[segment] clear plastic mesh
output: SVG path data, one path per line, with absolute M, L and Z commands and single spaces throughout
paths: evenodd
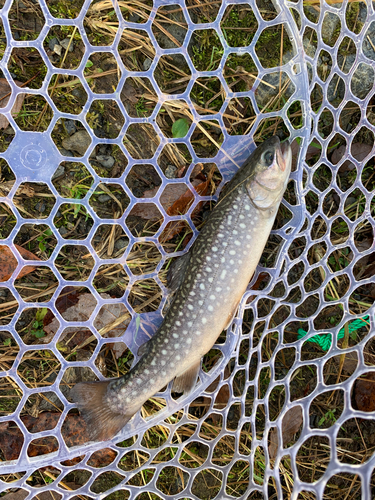
M 372 396 L 374 311 L 373 303 L 374 219 L 373 168 L 375 25 L 373 3 L 231 2 L 213 2 L 206 18 L 193 1 L 87 2 L 82 5 L 66 2 L 66 18 L 55 17 L 58 3 L 38 1 L 25 7 L 39 9 L 34 27 L 20 35 L 14 18 L 26 5 L 6 1 L 1 11 L 5 49 L 0 67 L 12 90 L 9 100 L 3 98 L 1 111 L 16 133 L 4 132 L 2 142 L 2 169 L 9 174 L 0 191 L 1 250 L 8 245 L 19 265 L 0 289 L 1 337 L 1 432 L 22 441 L 17 460 L 2 459 L 0 493 L 20 488 L 31 498 L 46 490 L 56 497 L 103 498 L 132 498 L 149 494 L 148 498 L 338 498 L 372 498 L 371 478 L 374 465 Z M 105 378 L 100 364 L 105 346 L 114 345 L 103 324 L 103 310 L 124 321 L 116 347 L 127 346 L 136 362 L 138 346 L 157 328 L 168 293 L 161 275 L 168 260 L 188 250 L 198 232 L 191 218 L 199 202 L 216 200 L 222 186 L 255 146 L 275 131 L 300 145 L 288 189 L 262 260 L 230 330 L 215 348 L 216 356 L 201 369 L 199 383 L 192 394 L 174 401 L 168 387 L 157 398 L 160 412 L 138 414 L 112 442 L 78 444 L 65 436 L 74 434 L 74 406 L 68 398 L 74 369 L 84 379 Z M 19 251 L 25 224 L 43 225 L 38 242 L 51 246 L 51 252 L 42 263 L 48 287 L 19 275 L 23 266 L 36 264 Z M 49 118 L 45 130 L 29 131 L 10 113 L 21 93 L 44 96 L 45 108 L 33 111 Z M 195 163 L 216 164 L 222 179 L 213 197 L 199 195 L 190 179 Z M 138 198 L 127 179 L 137 165 L 151 165 L 161 182 L 150 198 Z M 54 54 L 55 27 L 71 35 L 82 53 L 75 68 L 66 69 Z M 171 185 L 184 183 L 195 196 L 185 215 L 169 216 L 162 199 Z M 91 358 L 71 358 L 61 346 L 62 334 L 80 327 L 92 333 L 80 342 L 94 345 Z M 186 137 L 174 139 L 164 134 L 165 106 L 178 106 L 191 125 Z M 134 206 L 152 202 L 163 220 L 139 236 L 131 224 Z M 206 85 L 205 79 L 218 79 L 222 101 L 206 116 L 197 102 L 194 85 Z M 25 421 L 23 409 L 33 407 L 37 398 L 55 408 L 55 420 L 36 432 Z M 192 162 L 182 177 L 171 179 L 161 158 L 171 148 L 186 147 Z M 168 223 L 185 220 L 193 235 L 186 247 L 171 253 L 163 238 Z M 16 57 L 31 65 L 39 53 L 47 73 L 40 88 L 36 88 L 34 75 L 20 83 L 11 68 Z M 79 78 L 82 99 L 72 115 L 58 109 L 53 98 L 55 90 L 76 85 Z M 119 266 L 125 293 L 119 300 L 97 284 L 103 266 Z M 236 47 L 235 29 L 227 22 L 234 7 L 247 14 L 254 28 L 245 47 Z M 152 109 L 132 111 L 129 80 L 138 77 L 155 97 Z M 61 232 L 60 215 L 73 206 L 88 226 L 83 240 L 69 239 L 69 229 Z M 91 177 L 90 187 L 83 193 L 73 184 L 67 187 L 57 183 L 57 168 L 68 170 L 68 163 L 80 164 L 81 179 Z M 61 313 L 61 299 L 74 291 L 87 295 L 83 315 L 67 320 Z M 210 63 L 203 68 L 193 50 L 214 30 L 223 48 L 212 52 Z M 57 326 L 50 335 L 37 337 L 44 313 L 32 315 L 34 338 L 24 336 L 31 308 L 50 312 Z M 122 171 L 97 169 L 95 161 L 109 143 L 122 156 Z M 108 105 L 112 111 L 114 131 L 110 138 L 99 135 L 95 122 Z M 140 70 L 126 54 L 137 50 L 137 37 L 147 38 L 150 51 Z M 73 119 L 80 123 L 81 141 L 74 146 L 69 133 L 61 140 L 61 122 Z M 108 62 L 102 71 L 118 74 L 118 86 L 110 88 L 92 71 L 103 58 Z M 54 453 L 31 452 L 31 443 L 38 439 L 57 440 Z M 33 488 L 27 479 L 37 471 L 46 472 L 49 480 L 44 488 Z M 240 129 L 233 118 L 246 97 L 250 111 Z M 155 289 L 154 308 L 141 303 L 142 286 Z M 168 81 L 168 64 L 180 69 L 181 79 L 174 89 Z M 123 246 L 108 250 L 110 231 L 120 232 Z M 177 28 L 172 37 L 163 38 L 167 13 Z M 33 197 L 31 182 L 46 205 L 37 207 L 24 201 Z M 251 72 L 237 61 L 231 77 L 229 61 L 235 56 L 253 64 Z M 265 35 L 277 25 L 283 50 Z M 82 478 L 78 488 L 72 477 L 72 470 Z M 99 36 L 106 21 L 106 42 Z M 86 32 L 88 20 L 98 23 Z M 274 46 L 278 51 L 276 58 L 269 56 Z M 67 272 L 67 258 L 71 258 L 71 272 Z M 33 362 L 38 363 L 38 373 L 33 374 Z M 298 329 L 308 333 L 299 340 Z M 138 253 L 148 256 L 137 262 Z M 69 147 L 77 153 L 70 158 Z

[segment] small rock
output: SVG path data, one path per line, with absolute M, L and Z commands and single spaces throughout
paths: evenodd
M 78 99 L 84 101 L 82 100 L 86 100 L 87 96 L 86 92 L 85 91 L 77 87 L 72 90 L 72 95 Z
M 58 53 L 55 49 L 55 47 L 60 47 L 60 54 L 57 55 L 61 55 L 61 51 L 62 49 L 59 40 L 55 37 L 48 42 L 49 49 L 56 53 Z
M 61 46 L 66 50 L 67 50 L 69 46 L 69 52 L 72 52 L 74 49 L 74 45 L 70 38 L 64 38 L 60 43 Z
M 121 238 L 117 240 L 114 245 L 115 250 L 119 251 L 127 247 L 129 243 L 129 239 L 127 238 Z
M 360 63 L 352 76 L 351 83 L 351 90 L 354 95 L 360 99 L 364 99 L 372 89 L 374 81 L 374 71 L 373 67 L 364 63 Z
M 150 58 L 146 58 L 144 61 L 143 66 L 144 71 L 147 71 L 150 67 L 152 63 L 152 60 Z
M 59 228 L 59 232 L 61 236 L 62 236 L 66 235 L 69 231 L 64 227 L 63 226 Z
M 170 179 L 175 178 L 175 174 L 178 168 L 173 165 L 168 165 L 166 168 L 165 172 L 165 176 Z
M 64 156 L 73 157 L 74 155 L 75 154 L 71 151 L 67 150 L 64 148 L 59 148 L 59 150 L 60 154 Z
M 9 135 L 15 135 L 15 131 L 14 130 L 11 126 L 12 125 L 8 125 L 3 131 L 4 134 Z
M 42 201 L 40 201 L 36 204 L 35 209 L 40 213 L 41 213 L 45 212 L 46 208 L 46 206 L 45 202 L 41 200 Z
M 131 12 L 129 16 L 129 22 L 137 23 L 141 22 L 141 19 L 139 15 L 135 13 Z
M 70 119 L 67 119 L 63 121 L 63 124 L 66 131 L 69 135 L 73 135 L 77 130 L 75 123 L 75 121 Z
M 60 164 L 54 173 L 51 180 L 53 181 L 55 179 L 63 175 L 64 175 L 65 171 L 64 165 Z
M 115 160 L 112 156 L 106 155 L 98 155 L 97 154 L 96 159 L 104 168 L 111 169 L 113 166 L 115 162 Z
M 91 143 L 91 138 L 89 134 L 86 130 L 80 130 L 71 136 L 67 138 L 62 141 L 62 145 L 65 149 L 74 151 L 78 153 L 82 156 L 84 155 Z
M 99 195 L 97 199 L 98 201 L 98 202 L 102 203 L 106 203 L 107 201 L 111 200 L 111 197 L 109 195 L 105 194 L 100 194 L 102 195 Z
M 110 144 L 103 144 L 99 145 L 99 154 L 102 155 L 111 155 L 112 151 L 112 145 Z

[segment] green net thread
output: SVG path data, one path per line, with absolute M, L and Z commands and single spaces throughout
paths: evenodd
M 309 342 L 313 342 L 319 345 L 323 350 L 327 351 L 331 347 L 332 341 L 332 334 L 318 334 L 306 340 Z M 364 326 L 364 322 L 366 322 L 370 319 L 368 315 L 364 317 L 355 320 L 348 325 L 349 334 L 355 331 Z M 309 333 L 302 329 L 298 329 L 298 339 L 302 338 Z M 340 329 L 337 335 L 338 340 L 344 337 L 345 331 L 345 327 Z

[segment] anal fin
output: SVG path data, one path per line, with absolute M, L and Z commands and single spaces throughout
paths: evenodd
M 175 378 L 172 389 L 172 392 L 182 393 L 186 394 L 190 393 L 195 386 L 197 380 L 201 362 L 200 361 L 190 367 L 184 372 L 182 374 Z

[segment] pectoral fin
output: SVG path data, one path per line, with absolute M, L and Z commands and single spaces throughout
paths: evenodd
M 199 362 L 192 366 L 182 374 L 175 378 L 172 390 L 173 392 L 189 394 L 195 386 L 197 380 L 200 367 L 200 359 Z

